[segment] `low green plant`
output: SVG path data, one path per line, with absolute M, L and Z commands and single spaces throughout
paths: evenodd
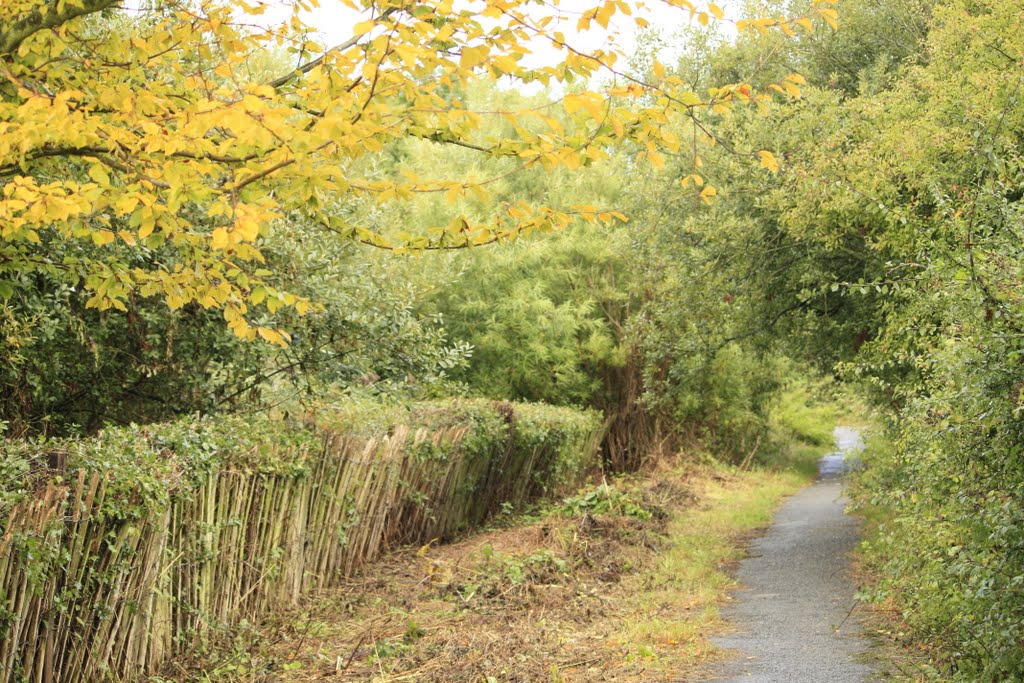
M 481 561 L 476 569 L 480 580 L 470 587 L 474 593 L 485 584 L 518 585 L 568 574 L 571 569 L 570 563 L 550 550 L 545 549 L 524 556 L 520 556 L 495 552 L 492 546 L 487 544 L 480 551 Z
M 606 514 L 611 513 L 646 520 L 652 518 L 652 511 L 639 500 L 634 493 L 611 486 L 605 482 L 574 497 L 564 498 L 558 509 L 560 513 L 576 516 L 586 513 L 595 514 Z

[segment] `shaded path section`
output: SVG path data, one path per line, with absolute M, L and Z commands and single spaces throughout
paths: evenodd
M 742 562 L 737 575 L 744 588 L 734 596 L 735 602 L 722 613 L 737 626 L 736 632 L 714 640 L 720 646 L 737 652 L 709 680 L 737 683 L 858 683 L 871 680 L 872 669 L 855 657 L 870 647 L 851 611 L 855 604 L 854 585 L 848 573 L 849 555 L 860 537 L 856 522 L 844 514 L 845 501 L 841 496 L 841 476 L 850 466 L 843 456 L 860 447 L 859 433 L 852 428 L 836 428 L 837 451 L 821 459 L 819 480 L 788 500 L 765 535 L 751 543 L 749 557 Z

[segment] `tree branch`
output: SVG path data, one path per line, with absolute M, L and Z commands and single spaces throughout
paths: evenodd
M 77 17 L 98 12 L 111 7 L 118 0 L 82 0 L 80 4 L 53 0 L 45 0 L 39 9 L 30 12 L 9 24 L 6 28 L 0 31 L 0 54 L 13 54 L 25 40 L 40 30 L 55 28 Z
M 360 36 L 355 36 L 346 41 L 328 49 L 317 58 L 302 65 L 282 76 L 266 84 L 276 89 L 281 87 L 300 75 L 307 73 L 324 62 L 327 56 L 333 53 L 346 50 L 354 46 L 358 43 Z M 385 10 L 377 20 L 387 17 L 396 12 L 398 8 L 393 7 Z

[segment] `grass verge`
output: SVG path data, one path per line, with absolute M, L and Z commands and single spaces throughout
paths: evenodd
M 723 627 L 717 610 L 735 584 L 728 572 L 742 555 L 746 538 L 767 524 L 780 501 L 809 480 L 800 473 L 690 465 L 664 466 L 645 477 L 623 479 L 585 491 L 536 516 L 450 544 L 398 550 L 345 587 L 308 598 L 301 608 L 281 613 L 258 628 L 243 627 L 218 648 L 168 669 L 164 679 L 226 683 L 317 680 L 490 682 L 645 681 L 675 680 L 719 656 L 708 638 Z
M 745 552 L 745 541 L 757 530 L 767 525 L 781 500 L 808 482 L 799 473 L 754 471 L 742 473 L 714 470 L 696 479 L 699 505 L 675 514 L 666 528 L 670 543 L 654 561 L 649 571 L 629 597 L 630 613 L 622 622 L 620 647 L 645 658 L 645 670 L 640 680 L 677 680 L 681 674 L 705 664 L 719 654 L 707 638 L 720 631 L 723 624 L 717 609 L 737 585 L 730 573 Z

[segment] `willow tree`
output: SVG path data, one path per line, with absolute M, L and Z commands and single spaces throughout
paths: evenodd
M 162 297 L 172 309 L 192 303 L 220 311 L 236 335 L 286 344 L 288 337 L 262 314 L 293 306 L 301 314 L 316 304 L 267 284 L 260 243 L 280 220 L 296 216 L 344 237 L 386 249 L 446 249 L 488 244 L 532 231 L 557 229 L 575 220 L 609 221 L 621 216 L 607 207 L 499 205 L 485 219 L 458 214 L 420 234 L 395 236 L 377 226 L 354 223 L 341 208 L 349 198 L 399 204 L 418 193 L 486 194 L 489 179 L 449 175 L 366 178 L 359 160 L 383 154 L 397 141 L 413 137 L 466 148 L 488 158 L 511 157 L 522 167 L 573 168 L 604 158 L 609 147 L 626 142 L 656 166 L 669 154 L 687 154 L 699 168 L 699 147 L 717 142 L 704 114 L 777 97 L 799 97 L 800 76 L 792 75 L 757 92 L 748 82 L 697 89 L 656 65 L 651 80 L 637 79 L 619 67 L 619 49 L 579 50 L 567 36 L 607 30 L 611 22 L 634 16 L 635 2 L 595 0 L 583 13 L 562 13 L 555 4 L 528 0 L 487 0 L 464 10 L 451 2 L 343 1 L 366 18 L 352 26 L 350 40 L 329 49 L 306 40 L 313 30 L 302 21 L 305 2 L 296 2 L 287 21 L 266 26 L 259 19 L 267 5 L 239 0 L 154 0 L 133 11 L 116 7 L 113 0 L 7 0 L 0 8 L 0 298 L 35 278 L 57 278 L 87 291 L 87 307 L 124 309 L 129 296 Z M 471 111 L 458 99 L 459 86 L 474 78 L 560 86 L 548 106 L 521 111 Z M 836 25 L 831 2 L 812 0 L 803 16 L 737 20 L 738 31 L 810 32 L 818 22 Z M 728 20 L 719 6 L 671 0 L 681 16 L 703 24 Z M 296 66 L 268 76 L 252 62 L 274 48 L 296 56 Z M 683 184 L 710 200 L 715 191 L 695 170 Z M 538 67 L 524 58 L 541 43 L 557 57 Z M 747 150 L 752 163 L 774 169 L 778 163 L 767 150 Z M 682 137 L 662 124 L 679 115 L 688 119 L 691 135 Z M 512 122 L 512 134 L 489 135 L 495 118 Z M 569 117 L 549 115 L 555 106 Z

